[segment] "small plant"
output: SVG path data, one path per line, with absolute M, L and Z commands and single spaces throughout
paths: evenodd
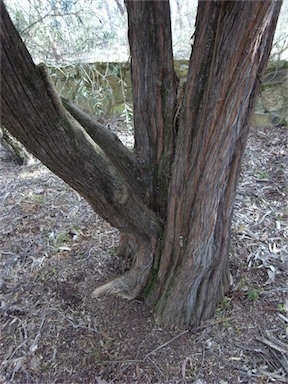
M 277 308 L 280 313 L 286 313 L 287 311 L 286 305 L 284 304 L 278 304 Z
M 256 175 L 257 179 L 261 180 L 268 179 L 269 179 L 269 173 L 266 171 L 258 171 Z
M 119 72 L 120 78 L 119 83 L 121 90 L 123 101 L 123 111 L 121 115 L 127 125 L 130 124 L 131 124 L 133 115 L 133 109 L 132 105 L 129 104 L 127 100 L 127 84 L 123 81 L 124 78 L 121 67 L 120 66 Z
M 32 197 L 33 201 L 34 201 L 40 204 L 43 204 L 45 199 L 44 196 L 45 195 L 39 194 L 33 194 Z
M 247 294 L 248 298 L 253 301 L 258 300 L 260 295 L 259 292 L 259 290 L 253 289 L 251 290 L 249 290 Z
M 99 359 L 100 353 L 101 352 L 97 349 L 99 348 L 93 347 L 91 351 L 93 355 L 96 359 Z
M 223 311 L 228 311 L 232 309 L 231 298 L 230 298 L 226 296 L 225 296 L 223 300 L 220 304 L 217 310 L 218 313 L 225 312 Z
M 57 271 L 58 272 L 56 267 L 52 267 L 51 271 L 52 273 L 52 275 L 57 275 Z
M 56 238 L 56 243 L 60 244 L 67 241 L 68 239 L 69 241 L 69 235 L 65 232 L 61 233 L 59 233 Z
M 55 252 L 56 251 L 58 251 L 70 241 L 68 240 L 71 240 L 69 233 L 63 232 L 61 233 L 60 233 L 55 236 L 51 236 L 51 240 L 52 239 L 54 244 L 53 244 Z
M 222 324 L 223 329 L 224 328 L 228 328 L 230 325 L 228 321 L 224 321 Z

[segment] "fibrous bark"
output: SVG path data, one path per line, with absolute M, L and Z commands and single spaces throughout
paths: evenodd
M 161 257 L 154 269 L 158 271 L 148 296 L 156 308 L 156 320 L 168 327 L 196 324 L 210 317 L 227 289 L 229 280 L 228 257 L 231 221 L 241 160 L 249 129 L 249 121 L 259 90 L 261 76 L 269 56 L 277 19 L 281 4 L 277 2 L 224 2 L 199 2 L 195 38 L 180 116 L 176 148 L 168 199 L 168 212 Z
M 160 215 L 165 220 L 167 204 L 167 193 L 170 177 L 176 135 L 174 121 L 176 108 L 177 78 L 174 71 L 170 19 L 170 9 L 168 1 L 134 1 L 126 0 L 128 15 L 128 34 L 130 46 L 132 83 L 134 110 L 134 120 L 135 154 L 146 174 L 149 182 L 148 191 L 148 205 Z

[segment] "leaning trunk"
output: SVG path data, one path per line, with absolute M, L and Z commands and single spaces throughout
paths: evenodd
M 131 271 L 114 284 L 112 292 L 128 299 L 137 296 L 146 284 L 153 259 L 155 246 L 161 227 L 158 217 L 144 202 L 144 198 L 147 181 L 143 169 L 135 157 L 114 134 L 93 120 L 67 100 L 63 100 L 64 107 L 55 90 L 43 65 L 35 66 L 9 17 L 1 0 L 1 120 L 6 129 L 50 169 L 84 197 L 98 214 L 123 233 L 133 235 L 134 247 L 137 257 Z

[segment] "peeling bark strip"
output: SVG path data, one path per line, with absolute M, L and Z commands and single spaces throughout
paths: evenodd
M 177 84 L 173 64 L 169 2 L 156 0 L 146 1 L 126 0 L 128 14 L 134 105 L 135 137 L 135 152 L 131 154 L 119 140 L 93 121 L 70 102 L 64 101 L 64 108 L 43 68 L 36 67 L 10 20 L 1 0 L 1 116 L 3 125 L 37 157 L 55 173 L 81 194 L 101 216 L 121 231 L 120 252 L 133 257 L 133 268 L 124 275 L 94 291 L 93 296 L 111 293 L 130 299 L 140 294 L 153 305 L 156 321 L 162 326 L 168 328 L 193 326 L 210 317 L 227 289 L 229 273 L 228 255 L 232 214 L 241 160 L 247 139 L 249 119 L 259 91 L 259 80 L 267 62 L 281 5 L 281 1 L 199 1 L 195 37 L 182 105 L 177 105 L 176 98 Z

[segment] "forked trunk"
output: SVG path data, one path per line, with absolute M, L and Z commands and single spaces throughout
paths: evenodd
M 1 114 L 3 125 L 37 157 L 53 171 L 81 194 L 100 215 L 121 231 L 119 252 L 133 258 L 131 271 L 95 290 L 93 294 L 113 293 L 129 299 L 141 295 L 155 308 L 155 320 L 165 328 L 186 327 L 195 325 L 211 316 L 228 287 L 229 279 L 228 254 L 232 214 L 241 161 L 248 133 L 249 120 L 260 86 L 260 80 L 268 58 L 281 5 L 280 1 L 199 1 L 194 41 L 187 80 L 183 89 L 177 91 L 178 84 L 173 65 L 169 2 L 156 0 L 146 1 L 127 0 L 134 104 L 135 146 L 134 153 L 130 153 L 115 135 L 93 121 L 75 106 L 66 100 L 62 104 L 42 67 L 35 67 L 9 18 L 1 0 Z

